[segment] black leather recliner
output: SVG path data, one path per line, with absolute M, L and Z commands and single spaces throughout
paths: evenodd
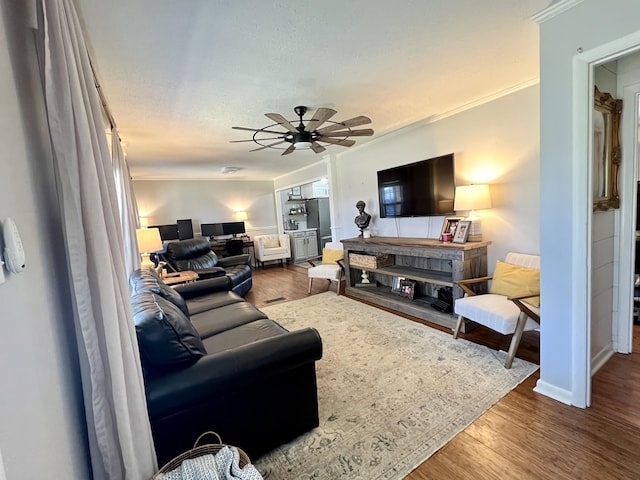
M 152 269 L 141 269 L 130 276 L 131 301 L 143 370 L 149 415 L 159 465 L 192 448 L 197 437 L 206 431 L 216 431 L 226 443 L 240 447 L 253 459 L 319 425 L 315 362 L 322 357 L 322 344 L 318 332 L 311 328 L 289 332 L 252 305 L 224 288 L 219 277 L 181 286 L 179 291 L 164 284 Z
M 226 276 L 229 281 L 229 289 L 241 296 L 247 295 L 252 286 L 252 274 L 249 254 L 244 254 L 220 258 L 211 250 L 209 241 L 202 237 L 168 243 L 163 257 L 171 269 L 175 271 L 191 270 L 197 272 L 201 278 L 209 278 L 221 276 Z

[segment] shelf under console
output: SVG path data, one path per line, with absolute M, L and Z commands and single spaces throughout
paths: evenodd
M 345 251 L 346 281 L 346 294 L 453 329 L 458 318 L 453 314 L 445 313 L 435 309 L 430 305 L 436 300 L 439 288 L 451 288 L 453 300 L 463 296 L 463 291 L 454 283 L 460 280 L 487 275 L 487 247 L 492 242 L 468 242 L 464 244 L 444 243 L 434 239 L 412 238 L 378 237 L 366 238 L 359 237 L 342 240 Z M 349 264 L 349 253 L 355 253 L 376 256 L 393 256 L 393 263 L 376 268 L 369 268 Z M 415 298 L 398 295 L 391 287 L 398 278 L 416 281 Z M 367 272 L 369 279 L 376 287 L 363 288 L 355 285 L 360 282 L 363 270 Z M 466 332 L 476 325 L 466 320 L 461 331 Z

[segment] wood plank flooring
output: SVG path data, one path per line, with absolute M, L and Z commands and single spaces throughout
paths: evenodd
M 640 326 L 634 328 L 634 353 L 627 355 L 616 354 L 593 378 L 592 406 L 586 410 L 570 407 L 533 392 L 539 373 L 531 376 L 502 399 L 471 425 L 407 476 L 407 480 L 550 479 L 640 479 Z M 275 265 L 254 271 L 254 287 L 245 298 L 259 308 L 273 304 L 307 297 L 308 280 L 305 268 Z M 510 340 L 481 326 L 461 337 L 497 349 L 507 350 Z M 539 364 L 539 333 L 525 332 L 517 357 Z M 314 280 L 312 295 L 326 290 L 327 282 Z M 445 328 L 404 315 L 408 318 L 451 333 Z M 269 302 L 280 297 L 285 299 Z M 335 291 L 335 282 L 330 288 Z

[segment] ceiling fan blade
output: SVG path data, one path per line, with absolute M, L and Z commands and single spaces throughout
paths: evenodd
M 249 151 L 252 152 L 257 151 L 272 147 L 286 142 L 286 140 L 281 140 L 283 141 L 273 143 L 265 146 L 262 146 L 258 148 Z
M 307 124 L 304 131 L 310 132 L 314 131 L 318 127 L 332 117 L 338 112 L 334 110 L 329 108 L 319 108 L 316 112 L 312 118 Z
M 282 154 L 282 155 L 286 155 L 292 153 L 296 149 L 294 144 L 291 144 Z
M 356 142 L 353 140 L 344 139 L 342 140 L 334 138 L 322 136 L 316 137 L 316 141 L 319 141 L 323 142 L 342 146 L 349 147 L 353 146 Z
M 261 132 L 270 133 L 278 135 L 286 135 L 287 132 L 281 132 L 270 130 L 261 129 L 257 129 L 245 127 L 232 127 L 232 129 L 242 130 L 244 131 Z
M 284 134 L 283 136 L 275 137 L 263 138 L 259 139 L 260 141 L 271 140 L 281 139 L 285 138 Z M 250 142 L 254 142 L 254 140 L 252 139 L 248 139 L 246 140 L 241 140 L 229 141 L 229 143 L 235 143 Z
M 374 134 L 374 129 L 361 129 L 363 130 L 358 130 L 342 131 L 336 132 L 324 133 L 323 136 L 330 137 L 339 137 L 362 136 L 370 136 Z
M 312 142 L 311 147 L 312 150 L 317 154 L 322 152 L 326 150 L 326 148 L 315 142 Z
M 349 128 L 363 125 L 371 123 L 371 119 L 365 116 L 359 116 L 328 126 L 316 131 L 321 134 L 328 132 L 342 129 L 344 127 L 349 127 Z
M 265 116 L 284 127 L 285 128 L 289 131 L 294 133 L 298 133 L 298 130 L 287 120 L 281 115 L 276 113 L 266 113 Z

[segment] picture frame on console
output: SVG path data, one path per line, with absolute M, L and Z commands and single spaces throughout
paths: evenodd
M 445 218 L 442 228 L 440 236 L 440 240 L 443 240 L 443 235 L 450 232 L 452 240 L 454 238 L 456 229 L 458 222 L 462 221 L 464 217 L 458 216 L 450 216 Z
M 463 244 L 467 242 L 468 237 L 471 224 L 471 221 L 467 220 L 462 220 L 457 223 L 454 236 L 452 240 L 454 244 L 455 243 Z

